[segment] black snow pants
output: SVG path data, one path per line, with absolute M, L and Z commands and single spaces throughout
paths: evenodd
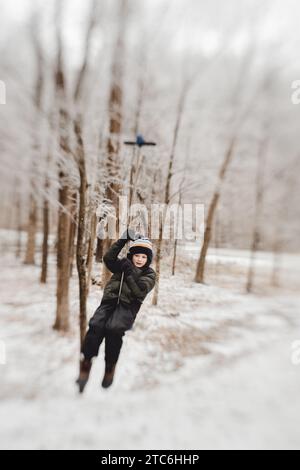
M 117 299 L 102 301 L 100 305 L 95 312 L 89 323 L 89 329 L 86 335 L 82 348 L 82 352 L 85 358 L 88 359 L 98 356 L 100 345 L 105 337 L 105 363 L 109 365 L 115 364 L 118 360 L 123 341 L 123 337 L 126 331 L 131 329 L 134 323 L 137 313 L 138 308 L 120 303 L 117 303 Z

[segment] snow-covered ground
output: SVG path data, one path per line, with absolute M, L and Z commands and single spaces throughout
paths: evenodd
M 283 268 L 280 279 L 295 278 L 289 287 L 275 289 L 268 285 L 272 259 L 259 254 L 255 294 L 245 295 L 245 253 L 211 251 L 206 285 L 194 284 L 195 255 L 193 250 L 181 250 L 177 275 L 172 278 L 166 266 L 163 273 L 159 306 L 154 308 L 149 298 L 139 315 L 134 329 L 126 335 L 113 386 L 106 391 L 100 388 L 104 365 L 102 348 L 93 369 L 91 380 L 84 396 L 78 396 L 74 383 L 77 373 L 79 355 L 77 322 L 78 310 L 78 288 L 75 275 L 71 287 L 72 330 L 66 337 L 52 331 L 55 308 L 55 265 L 52 259 L 48 286 L 38 285 L 40 268 L 25 266 L 10 253 L 10 237 L 2 234 L 0 340 L 6 349 L 6 365 L 0 365 L 0 448 L 5 449 L 192 449 L 300 448 L 299 422 L 300 418 L 300 366 L 292 363 L 292 344 L 300 339 L 299 296 L 299 278 L 294 257 Z M 93 285 L 89 300 L 89 315 L 93 314 L 101 299 L 101 290 Z

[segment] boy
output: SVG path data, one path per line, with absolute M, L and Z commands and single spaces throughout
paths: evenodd
M 127 230 L 120 240 L 114 243 L 105 255 L 103 259 L 107 267 L 113 274 L 110 280 L 106 285 L 101 303 L 89 323 L 89 328 L 82 347 L 82 358 L 80 364 L 80 375 L 77 381 L 81 394 L 88 381 L 92 365 L 92 359 L 98 355 L 100 345 L 105 337 L 105 372 L 102 384 L 102 388 L 107 388 L 112 384 L 116 365 L 118 360 L 123 341 L 123 337 L 126 331 L 131 329 L 142 304 L 145 298 L 155 286 L 156 272 L 150 267 L 153 257 L 153 249 L 151 241 L 146 238 L 137 238 L 131 230 Z M 127 257 L 122 259 L 117 257 L 128 241 L 132 241 Z

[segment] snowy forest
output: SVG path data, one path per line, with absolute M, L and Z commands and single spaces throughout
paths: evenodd
M 0 0 L 1 23 L 0 38 L 0 245 L 1 260 L 0 337 L 0 449 L 128 449 L 299 449 L 300 323 L 300 184 L 299 124 L 300 120 L 299 1 L 290 0 L 55 0 Z M 152 242 L 155 285 L 143 303 L 131 330 L 126 332 L 113 384 L 107 391 L 100 387 L 104 364 L 104 345 L 100 349 L 83 396 L 79 395 L 76 384 L 86 332 L 108 284 L 113 279 L 105 255 L 128 228 Z M 118 260 L 128 253 L 125 245 Z

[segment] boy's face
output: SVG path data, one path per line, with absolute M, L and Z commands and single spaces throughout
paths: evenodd
M 147 262 L 147 255 L 143 254 L 134 254 L 132 260 L 135 267 L 139 268 L 143 268 Z

